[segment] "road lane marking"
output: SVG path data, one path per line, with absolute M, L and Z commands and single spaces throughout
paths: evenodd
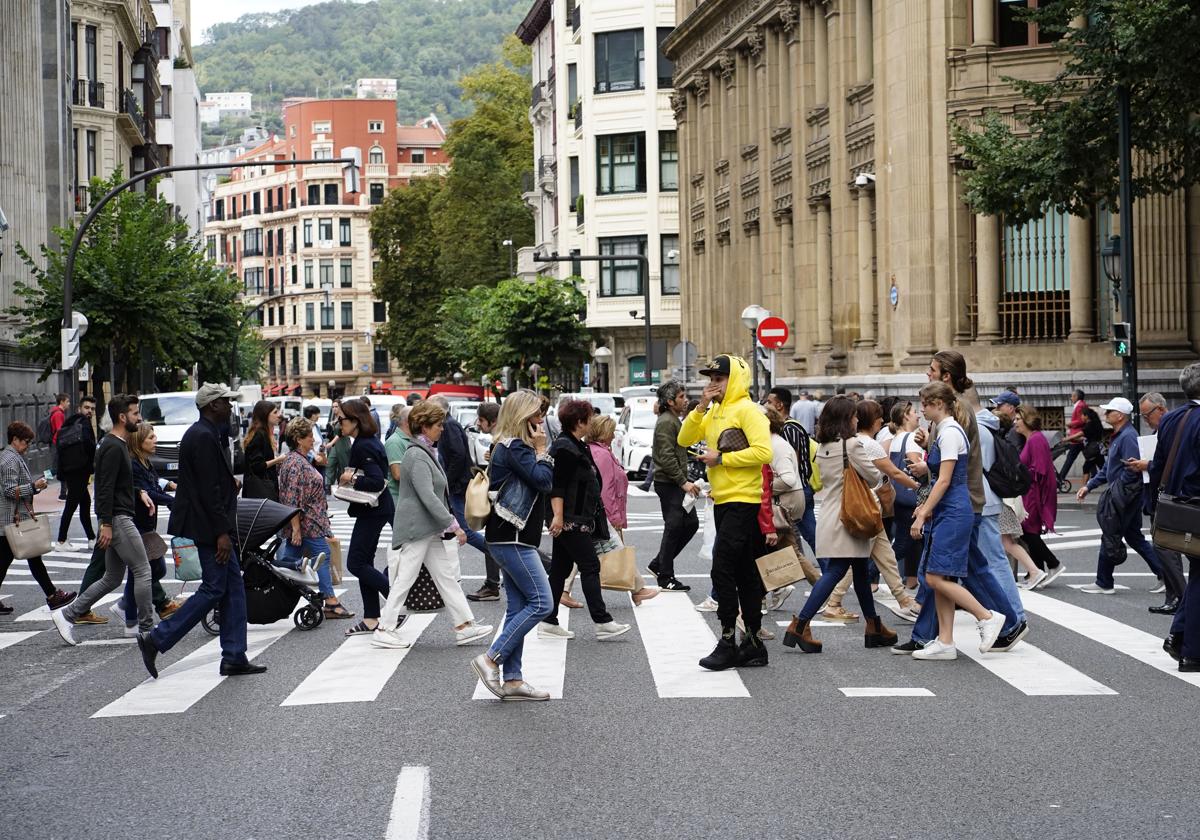
M 19 643 L 34 636 L 38 635 L 42 631 L 39 630 L 35 631 L 30 631 L 8 632 L 0 633 L 0 650 Z
M 956 646 L 959 651 L 1028 696 L 1117 695 L 1116 691 L 1096 681 L 1053 656 L 1028 643 L 1020 642 L 1008 653 L 979 653 L 977 624 L 974 618 L 960 611 L 956 613 L 954 629 L 956 638 L 965 642 Z
M 1025 610 L 1152 667 L 1166 674 L 1200 688 L 1200 672 L 1178 672 L 1176 662 L 1162 649 L 1163 639 L 1084 608 L 1035 592 L 1022 591 L 1022 599 Z
M 349 637 L 313 671 L 304 680 L 280 705 L 289 706 L 359 702 L 371 702 L 376 700 L 411 648 L 388 649 L 372 646 L 370 634 Z M 415 644 L 420 635 L 437 618 L 436 614 L 410 614 L 400 629 L 400 635 L 411 644 Z
M 690 599 L 669 594 L 635 607 L 634 612 L 658 693 L 661 698 L 730 697 L 750 697 L 749 691 L 735 670 L 707 671 L 699 666 L 698 661 L 712 652 L 717 639 L 701 614 L 696 611 Z
M 397 778 L 395 792 L 384 840 L 426 840 L 429 834 L 431 805 L 429 768 L 425 766 L 404 766 Z
M 222 656 L 220 639 L 213 639 L 182 659 L 162 670 L 158 680 L 148 679 L 90 716 L 96 718 L 183 713 L 227 679 L 219 674 L 219 664 Z M 247 631 L 247 659 L 252 661 L 269 646 L 292 630 L 295 625 L 290 616 L 272 624 L 263 626 L 251 625 Z
M 847 697 L 883 697 L 887 696 L 908 697 L 931 697 L 935 696 L 933 692 L 926 688 L 904 687 L 843 687 L 838 689 Z
M 537 689 L 548 691 L 552 699 L 559 699 L 563 697 L 568 640 L 560 638 L 540 638 L 536 627 L 525 636 L 522 658 L 522 679 Z M 482 681 L 477 681 L 472 700 L 496 700 L 495 695 L 483 685 Z M 570 609 L 560 604 L 558 611 L 558 622 L 562 628 L 569 629 Z M 504 627 L 502 620 L 493 639 L 498 638 Z

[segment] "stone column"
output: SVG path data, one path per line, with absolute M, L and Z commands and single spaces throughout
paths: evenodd
M 821 203 L 815 206 L 816 222 L 816 241 L 815 245 L 816 275 L 815 291 L 817 298 L 817 339 L 814 349 L 828 351 L 832 349 L 833 296 L 830 247 L 831 221 L 829 204 Z
M 876 338 L 875 321 L 874 271 L 875 242 L 872 224 L 872 212 L 874 199 L 873 190 L 866 188 L 861 188 L 855 192 L 858 209 L 857 237 L 858 269 L 859 336 L 855 343 L 855 347 L 874 347 Z
M 817 0 L 814 4 L 814 65 L 813 72 L 816 106 L 827 105 L 829 101 L 829 58 L 828 25 L 825 6 L 823 0 Z
M 998 216 L 979 214 L 975 216 L 976 232 L 976 277 L 977 343 L 998 344 L 1002 339 L 999 308 L 1001 284 L 1000 269 L 1000 225 Z
M 1070 319 L 1070 331 L 1067 341 L 1088 344 L 1094 339 L 1095 283 L 1093 272 L 1092 247 L 1092 220 L 1071 214 L 1068 218 L 1068 239 Z
M 973 35 L 972 46 L 979 47 L 990 47 L 995 46 L 995 28 L 996 0 L 972 0 L 973 16 Z
M 856 0 L 855 28 L 856 48 L 856 73 L 858 85 L 870 83 L 873 77 L 873 0 Z

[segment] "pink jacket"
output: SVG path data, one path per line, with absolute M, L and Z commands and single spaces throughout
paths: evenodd
M 590 451 L 600 473 L 602 481 L 602 500 L 609 522 L 617 528 L 623 529 L 627 528 L 627 500 L 629 481 L 624 469 L 610 448 L 594 442 L 589 444 Z
M 1024 532 L 1032 534 L 1039 534 L 1053 531 L 1057 512 L 1057 478 L 1048 442 L 1042 432 L 1033 432 L 1022 449 L 1020 460 L 1029 469 L 1032 480 L 1030 488 L 1023 497 L 1023 503 L 1028 514 L 1022 525 Z

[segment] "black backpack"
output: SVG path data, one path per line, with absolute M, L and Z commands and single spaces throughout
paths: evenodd
M 985 477 L 994 493 L 1001 498 L 1013 498 L 1022 496 L 1030 489 L 1032 478 L 1029 470 L 1020 460 L 1020 455 L 1015 445 L 1005 436 L 991 427 L 986 427 L 991 433 L 994 446 L 995 457 L 991 470 L 985 470 Z
M 51 445 L 54 441 L 54 435 L 50 419 L 50 414 L 54 411 L 53 410 L 45 416 L 39 421 L 36 432 L 38 442 L 45 445 Z
M 59 430 L 56 445 L 60 452 L 65 449 L 85 442 L 85 424 L 87 420 L 81 415 L 76 415 Z

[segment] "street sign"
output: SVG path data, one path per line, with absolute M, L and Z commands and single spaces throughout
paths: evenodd
M 591 384 L 591 364 L 586 362 L 583 365 L 583 384 L 585 387 Z
M 781 318 L 772 316 L 762 320 L 758 325 L 757 336 L 761 345 L 767 348 L 774 349 L 782 347 L 786 342 L 789 336 L 788 324 Z
M 674 365 L 678 368 L 682 368 L 695 366 L 698 358 L 698 351 L 695 345 L 689 341 L 683 341 L 675 344 L 672 348 L 671 354 Z

